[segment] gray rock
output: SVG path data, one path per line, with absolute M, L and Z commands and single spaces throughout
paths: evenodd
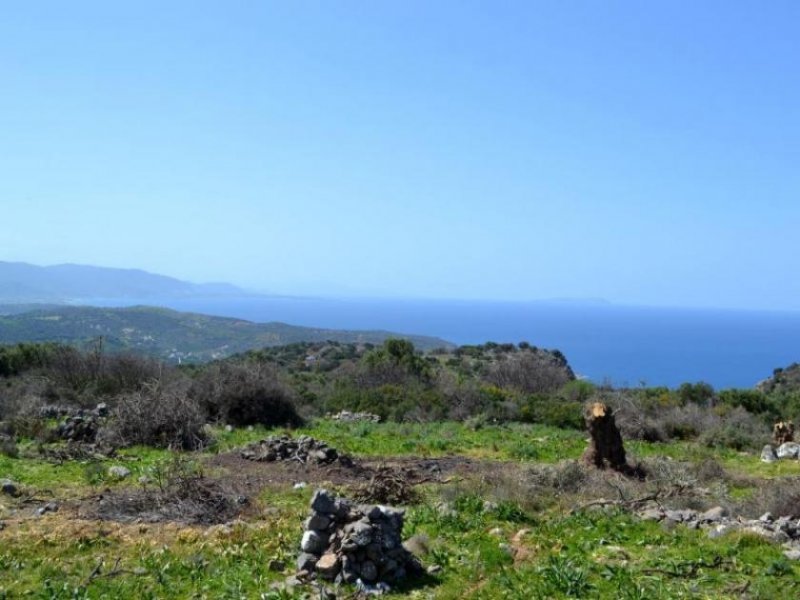
M 12 496 L 16 496 L 20 494 L 16 484 L 12 480 L 8 479 L 2 479 L 0 482 L 0 488 L 4 494 Z
M 125 479 L 131 475 L 131 470 L 123 466 L 111 466 L 108 470 L 109 476 L 118 479 Z
M 698 519 L 703 522 L 714 522 L 719 521 L 724 518 L 728 514 L 726 509 L 720 506 L 716 506 L 702 513 L 698 517 Z
M 770 523 L 774 521 L 774 517 L 769 511 L 765 513 L 760 516 L 759 521 L 766 523 Z
M 372 582 L 376 580 L 378 576 L 377 566 L 371 561 L 367 560 L 362 563 L 359 570 L 362 578 L 368 582 Z
M 697 512 L 689 509 L 683 510 L 667 510 L 665 513 L 665 518 L 677 522 L 686 522 L 695 519 L 697 516 Z
M 330 518 L 326 516 L 320 515 L 315 513 L 305 521 L 304 526 L 304 530 L 324 530 L 328 528 L 331 522 Z
M 360 547 L 364 547 L 368 545 L 373 541 L 374 537 L 373 527 L 369 522 L 361 521 L 356 521 L 352 526 L 349 536 L 353 543 Z
M 435 575 L 442 572 L 442 567 L 437 564 L 433 564 L 435 565 L 430 565 L 426 570 L 428 574 L 433 575 Z
M 309 571 L 313 570 L 317 562 L 318 557 L 314 555 L 309 553 L 304 552 L 299 555 L 297 562 L 297 571 Z
M 787 458 L 800 458 L 800 444 L 793 442 L 785 442 L 778 447 L 776 451 L 777 457 L 782 459 Z
M 791 549 L 783 551 L 783 553 L 786 558 L 790 560 L 800 561 L 800 549 Z
M 316 513 L 325 514 L 330 514 L 336 512 L 336 506 L 334 497 L 331 493 L 324 489 L 317 489 L 312 498 L 311 507 Z
M 647 520 L 652 520 L 659 521 L 664 518 L 664 512 L 660 509 L 655 508 L 651 508 L 645 510 L 640 513 L 640 518 Z
M 37 515 L 41 516 L 49 512 L 57 512 L 59 508 L 58 504 L 54 502 L 47 502 L 44 506 L 40 507 L 36 510 Z
M 785 533 L 780 531 L 776 531 L 760 525 L 754 525 L 745 528 L 745 531 L 752 533 L 773 541 L 780 543 L 788 541 L 790 537 Z
M 305 531 L 302 537 L 301 544 L 301 549 L 305 552 L 319 555 L 324 551 L 328 541 L 328 536 L 322 532 L 311 530 L 309 531 Z
M 774 462 L 779 459 L 772 445 L 766 444 L 762 450 L 761 455 L 761 461 L 769 463 Z

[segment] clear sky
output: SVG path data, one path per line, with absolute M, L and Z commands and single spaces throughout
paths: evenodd
M 194 281 L 227 281 L 267 291 L 302 294 L 511 299 L 597 296 L 619 303 L 800 309 L 800 1 L 497 1 L 150 1 L 106 2 L 17 0 L 3 3 L 0 24 L 0 259 L 46 264 L 67 262 L 141 268 Z

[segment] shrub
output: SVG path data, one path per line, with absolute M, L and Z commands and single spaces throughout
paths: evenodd
M 530 349 L 510 354 L 503 354 L 499 360 L 491 365 L 486 376 L 488 382 L 499 387 L 517 390 L 521 392 L 530 394 L 547 393 L 557 390 L 575 378 L 574 374 L 561 353 L 557 351 L 550 351 L 535 349 Z
M 189 397 L 182 382 L 175 382 L 171 385 L 155 382 L 146 386 L 141 390 L 116 397 L 116 404 L 108 423 L 98 432 L 98 440 L 116 446 L 145 445 L 156 447 L 189 450 L 195 450 L 204 447 L 209 441 L 204 431 L 205 415 L 198 403 Z
M 520 421 L 543 424 L 561 428 L 584 429 L 583 408 L 583 403 L 566 401 L 558 397 L 539 395 L 534 395 L 527 398 L 520 411 Z
M 302 424 L 302 420 L 297 411 L 294 398 L 290 389 L 282 383 L 274 367 L 267 364 L 254 362 L 238 363 L 225 362 L 209 366 L 193 383 L 189 392 L 190 396 L 198 402 L 209 418 L 238 426 L 257 425 L 272 426 L 298 426 Z
M 766 424 L 758 417 L 748 412 L 743 408 L 737 407 L 720 416 L 716 424 L 705 429 L 700 436 L 700 441 L 710 447 L 725 447 L 737 450 L 756 449 L 762 447 L 770 438 L 770 431 Z

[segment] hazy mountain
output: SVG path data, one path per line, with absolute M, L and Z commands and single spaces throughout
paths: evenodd
M 213 296 L 222 295 L 244 295 L 244 291 L 232 285 L 222 283 L 196 284 L 135 269 L 120 269 L 68 264 L 44 267 L 24 263 L 0 262 L 0 304 L 27 303 L 52 303 L 79 302 L 98 298 L 111 299 L 166 297 Z
M 301 342 L 332 341 L 379 344 L 389 337 L 399 337 L 411 340 L 420 349 L 453 346 L 446 341 L 432 337 L 396 334 L 385 331 L 357 331 L 324 329 L 294 326 L 279 322 L 256 323 L 240 319 L 217 317 L 150 307 L 112 308 L 80 307 L 71 306 L 44 309 L 0 316 L 0 344 L 53 341 L 71 344 L 80 344 L 103 337 L 105 346 L 112 350 L 131 350 L 171 360 L 203 361 L 222 357 L 252 349 Z

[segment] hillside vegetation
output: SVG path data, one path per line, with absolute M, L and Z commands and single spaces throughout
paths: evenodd
M 408 336 L 382 331 L 357 331 L 302 327 L 277 322 L 256 323 L 240 319 L 218 317 L 151 307 L 111 308 L 77 307 L 57 307 L 0 315 L 0 343 L 35 342 L 55 342 L 78 345 L 102 338 L 108 349 L 133 351 L 173 362 L 196 362 L 221 358 L 252 349 L 301 342 L 322 342 L 330 340 L 346 343 L 379 344 L 389 337 L 405 337 L 422 349 L 452 346 L 447 341 L 425 336 Z
M 562 353 L 525 344 L 487 344 L 421 352 L 409 340 L 389 339 L 378 345 L 321 341 L 262 348 L 208 363 L 179 366 L 141 355 L 113 353 L 98 343 L 86 351 L 55 343 L 0 346 L 0 597 L 87 598 L 121 597 L 309 599 L 319 597 L 321 585 L 308 583 L 299 566 L 309 559 L 299 550 L 314 491 L 323 487 L 342 497 L 370 503 L 401 505 L 405 510 L 403 538 L 421 568 L 390 587 L 389 598 L 764 598 L 797 596 L 799 585 L 800 460 L 760 461 L 758 452 L 771 439 L 770 424 L 800 416 L 798 391 L 716 390 L 703 382 L 668 388 L 615 389 L 577 380 Z M 588 401 L 612 405 L 633 468 L 629 474 L 593 467 L 581 459 L 587 444 L 583 408 Z M 358 584 L 353 581 L 323 585 L 326 598 L 353 598 Z

